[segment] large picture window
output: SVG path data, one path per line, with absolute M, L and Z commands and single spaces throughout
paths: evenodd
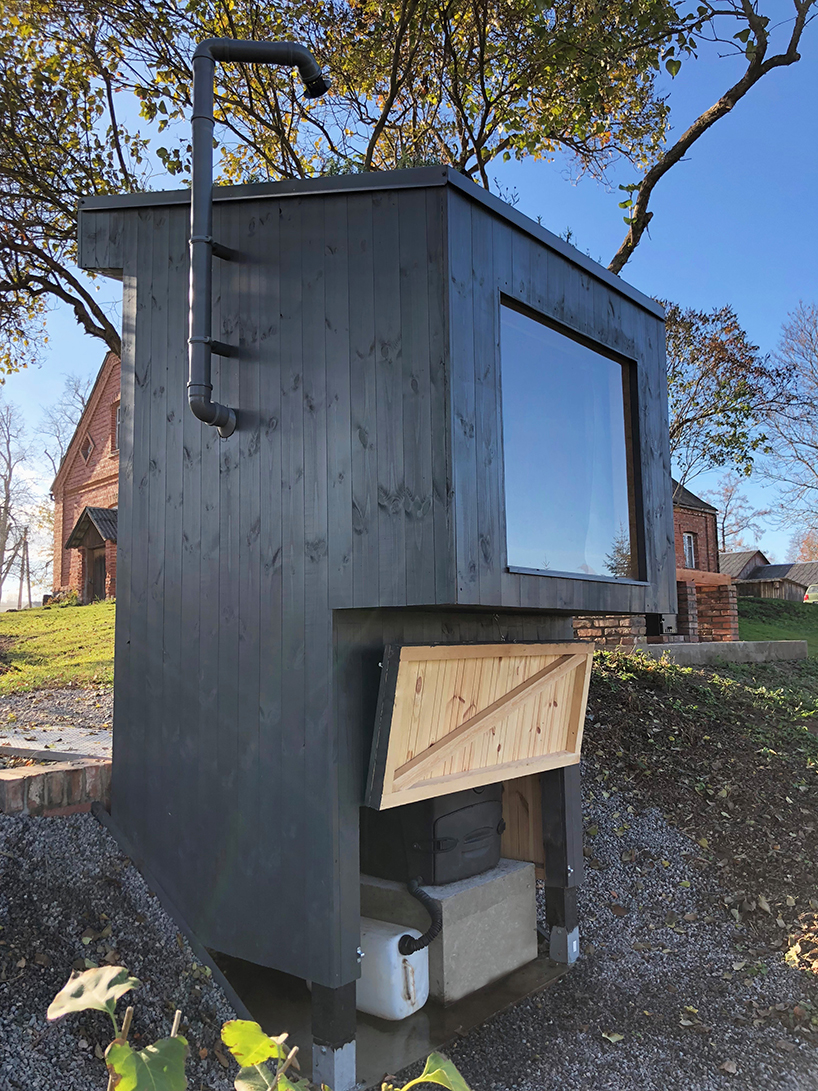
M 501 306 L 501 374 L 504 450 L 507 563 L 513 568 L 631 579 L 639 577 L 629 470 L 629 437 L 626 422 L 626 378 L 623 365 L 509 306 Z

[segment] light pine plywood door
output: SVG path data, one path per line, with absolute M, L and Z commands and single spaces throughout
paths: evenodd
M 508 780 L 579 762 L 593 648 L 591 644 L 572 642 L 561 644 L 531 644 L 390 646 L 385 649 L 374 740 L 365 803 L 380 810 L 489 783 Z

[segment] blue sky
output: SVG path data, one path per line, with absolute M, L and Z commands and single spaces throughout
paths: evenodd
M 646 293 L 703 309 L 730 303 L 754 342 L 766 353 L 776 349 L 782 323 L 800 300 L 818 301 L 818 115 L 814 109 L 818 86 L 818 25 L 810 26 L 803 40 L 800 63 L 771 73 L 694 145 L 687 160 L 676 165 L 656 188 L 650 205 L 654 213 L 649 239 L 645 237 L 621 276 Z M 575 245 L 606 265 L 620 245 L 626 229 L 618 203 L 624 196 L 616 186 L 636 180 L 628 166 L 613 172 L 611 191 L 588 178 L 572 184 L 566 171 L 539 162 L 505 164 L 495 172 L 499 180 L 519 193 L 519 210 L 542 221 L 544 226 L 561 234 L 570 227 Z M 703 53 L 698 60 L 686 62 L 676 80 L 664 79 L 675 130 L 680 132 L 740 74 L 740 62 Z M 760 544 L 784 561 L 791 531 L 769 528 Z M 754 477 L 745 490 L 756 508 L 772 507 L 776 495 Z M 719 472 L 692 481 L 693 492 L 714 488 Z
M 816 254 L 818 247 L 818 115 L 814 109 L 818 79 L 818 24 L 805 33 L 800 63 L 767 76 L 694 147 L 687 162 L 678 164 L 657 187 L 651 204 L 654 214 L 649 238 L 644 239 L 622 276 L 646 293 L 705 309 L 732 303 L 750 336 L 766 353 L 775 349 L 782 322 L 800 300 L 817 301 Z M 573 184 L 566 164 L 528 161 L 498 165 L 492 175 L 519 194 L 518 208 L 558 234 L 570 227 L 575 245 L 607 264 L 625 234 L 618 184 L 637 180 L 627 165 L 612 173 L 612 190 L 587 177 Z M 52 313 L 44 366 L 7 377 L 4 396 L 22 409 L 31 428 L 37 424 L 43 406 L 57 399 L 67 372 L 95 374 L 105 352 L 101 344 L 83 335 L 66 308 Z M 726 88 L 742 67 L 739 62 L 703 52 L 698 61 L 686 61 L 677 79 L 662 78 L 670 98 L 672 123 L 679 132 Z M 770 529 L 761 543 L 783 561 L 790 532 Z M 754 480 L 747 490 L 756 506 L 770 506 L 773 496 Z M 115 282 L 99 281 L 101 297 L 114 301 L 121 290 Z M 692 482 L 693 491 L 704 491 L 714 485 L 718 474 Z

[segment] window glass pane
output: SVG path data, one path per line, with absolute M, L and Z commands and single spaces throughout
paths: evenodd
M 630 578 L 639 576 L 631 532 L 622 365 L 509 307 L 502 306 L 501 348 L 507 551 L 508 565 L 517 567 Z
M 686 533 L 683 536 L 685 568 L 696 568 L 695 535 L 691 533 Z

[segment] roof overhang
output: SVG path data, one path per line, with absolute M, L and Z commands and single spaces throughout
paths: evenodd
M 303 198 L 317 195 L 449 186 L 523 231 L 596 279 L 659 319 L 664 320 L 665 311 L 662 305 L 530 218 L 453 168 L 441 165 L 424 167 L 227 186 L 214 185 L 212 198 L 214 203 L 254 200 L 265 197 L 278 198 Z M 79 217 L 96 213 L 116 215 L 124 210 L 190 204 L 190 189 L 174 191 L 155 191 L 121 194 L 88 195 L 79 200 Z M 108 256 L 100 263 L 96 246 L 91 252 L 84 253 L 84 232 L 80 231 L 79 266 L 117 278 L 121 277 L 121 234 L 116 228 L 118 259 L 112 268 L 113 249 L 106 244 L 103 248 Z
M 97 535 L 102 542 L 110 541 L 116 543 L 117 539 L 117 509 L 86 507 L 81 513 L 65 544 L 66 549 L 82 547 L 89 544 L 99 544 L 96 540 Z M 92 543 L 87 542 L 89 537 L 96 539 Z

